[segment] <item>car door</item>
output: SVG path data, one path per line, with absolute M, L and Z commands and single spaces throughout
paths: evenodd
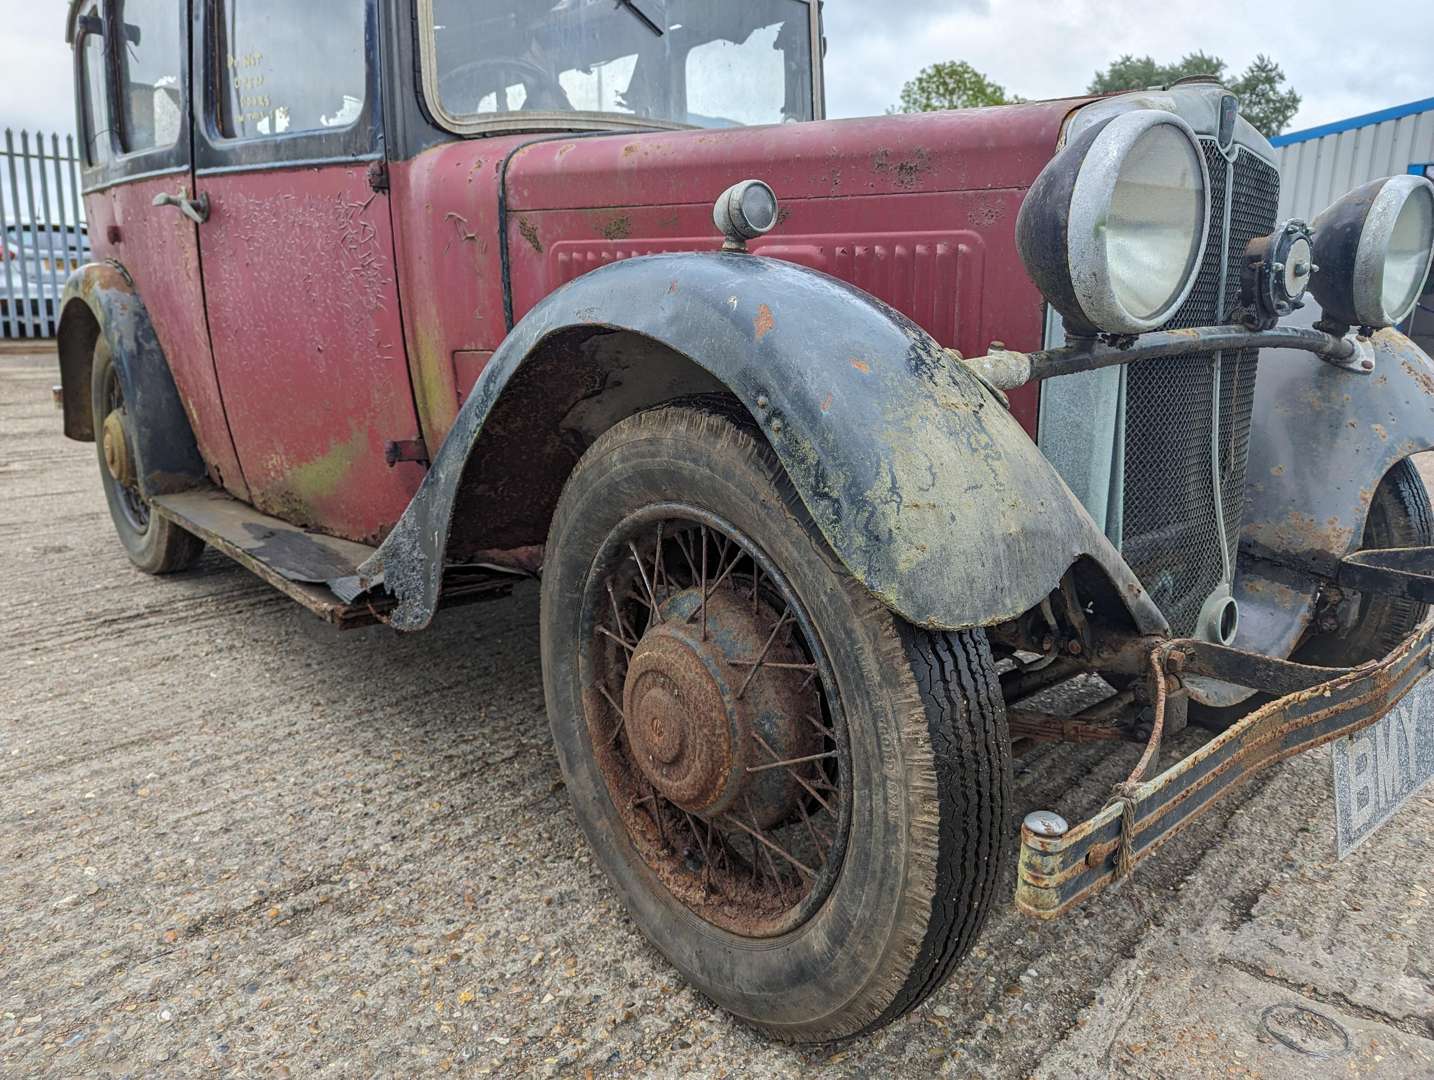
M 377 16 L 374 0 L 209 0 L 204 6 L 203 91 L 196 94 L 196 187 L 208 213 L 199 231 L 212 351 L 236 449 L 255 505 L 274 516 L 344 538 L 373 542 L 387 533 L 416 491 L 426 468 L 419 461 L 385 460 L 390 444 L 413 444 L 419 430 L 401 328 L 388 195 L 369 168 L 383 158 L 376 64 Z
M 189 96 L 191 3 L 168 0 L 94 0 L 81 7 L 76 24 L 75 59 L 76 90 L 81 104 L 81 159 L 86 211 L 97 257 L 117 260 L 133 281 L 168 362 L 211 479 L 241 499 L 249 496 L 229 433 L 211 357 L 200 274 L 198 239 L 194 222 L 172 208 L 193 193 Z M 155 206 L 155 199 L 173 200 L 173 205 Z

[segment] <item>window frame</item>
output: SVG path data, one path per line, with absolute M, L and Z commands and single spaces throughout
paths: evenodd
M 364 101 L 357 117 L 344 126 L 253 137 L 234 137 L 224 134 L 219 124 L 223 66 L 220 51 L 221 38 L 215 27 L 222 23 L 223 0 L 194 0 L 201 24 L 195 28 L 195 57 L 201 71 L 194 90 L 194 112 L 202 121 L 195 125 L 195 165 L 197 176 L 265 168 L 295 168 L 343 161 L 362 162 L 383 158 L 381 91 L 382 85 L 381 25 L 382 15 L 378 0 L 364 0 Z
M 437 46 L 434 24 L 433 0 L 414 0 L 414 29 L 418 39 L 418 94 L 429 119 L 445 132 L 464 137 L 504 133 L 557 131 L 694 130 L 700 126 L 671 121 L 627 116 L 616 113 L 574 111 L 539 111 L 515 113 L 456 115 L 444 108 L 437 83 Z M 812 119 L 825 119 L 825 99 L 822 63 L 823 40 L 819 4 L 816 0 L 793 0 L 807 5 L 811 59 Z
M 112 34 L 106 36 L 109 53 L 110 83 L 114 91 L 110 105 L 114 141 L 120 159 L 150 155 L 161 156 L 188 141 L 190 117 L 188 85 L 189 54 L 188 45 L 190 22 L 185 4 L 181 3 L 174 12 L 179 24 L 180 66 L 177 96 L 180 112 L 179 132 L 173 142 L 163 145 L 154 145 L 131 150 L 128 146 L 129 131 L 126 110 L 122 104 L 124 83 L 124 65 L 118 49 L 118 39 Z M 110 27 L 121 25 L 122 11 L 126 0 L 105 0 L 111 13 L 106 25 Z
M 85 173 L 96 173 L 111 166 L 120 155 L 116 140 L 116 127 L 112 109 L 111 60 L 109 53 L 109 3 L 105 0 L 94 0 L 87 9 L 75 4 L 72 44 L 74 68 L 75 99 L 77 104 L 81 170 Z M 89 39 L 99 37 L 103 86 L 102 114 L 106 124 L 104 133 L 109 150 L 108 157 L 101 161 L 91 158 L 91 144 L 98 141 L 98 133 L 93 141 L 89 135 L 93 118 L 89 106 L 92 92 L 85 54 Z M 97 31 L 84 27 L 84 20 L 93 16 L 100 18 L 104 29 Z
M 184 23 L 180 77 L 180 134 L 172 145 L 126 152 L 120 140 L 120 121 L 118 107 L 118 59 L 113 28 L 116 24 L 116 0 L 95 0 L 92 8 L 82 0 L 72 0 L 66 39 L 72 47 L 78 120 L 84 122 L 83 93 L 87 83 L 84 77 L 82 39 L 94 32 L 81 29 L 79 21 L 83 13 L 99 12 L 104 20 L 103 49 L 105 77 L 105 114 L 109 127 L 110 160 L 92 164 L 85 154 L 81 155 L 82 194 L 89 194 L 124 182 L 189 172 L 191 160 L 192 85 L 190 55 L 191 7 L 189 0 L 181 0 L 175 15 Z

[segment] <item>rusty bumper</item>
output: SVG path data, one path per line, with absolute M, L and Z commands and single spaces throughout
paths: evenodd
M 1110 885 L 1118 876 L 1122 844 L 1128 846 L 1127 870 L 1145 859 L 1209 808 L 1267 766 L 1370 726 L 1390 711 L 1430 670 L 1434 651 L 1434 621 L 1427 621 L 1384 658 L 1343 672 L 1326 682 L 1282 696 L 1240 720 L 1209 743 L 1131 792 L 1129 806 L 1113 800 L 1099 814 L 1058 836 L 1042 836 L 1023 826 L 1016 900 L 1021 910 L 1040 918 L 1054 918 Z

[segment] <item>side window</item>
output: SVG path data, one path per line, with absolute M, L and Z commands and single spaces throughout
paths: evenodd
M 103 164 L 110 159 L 111 139 L 107 95 L 104 25 L 97 8 L 93 8 L 82 17 L 79 24 L 83 35 L 79 44 L 80 58 L 80 84 L 82 131 L 86 163 L 92 166 Z
M 170 0 L 121 0 L 117 7 L 120 65 L 120 122 L 121 144 L 127 153 L 172 146 L 179 137 L 183 117 L 181 73 L 184 59 L 181 17 L 181 6 Z
M 289 133 L 348 127 L 362 112 L 366 88 L 365 0 L 312 0 L 298 5 L 291 0 L 219 0 L 217 17 L 218 121 L 221 134 L 232 139 L 253 139 Z

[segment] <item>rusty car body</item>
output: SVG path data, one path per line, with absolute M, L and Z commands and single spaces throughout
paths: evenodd
M 1275 221 L 1280 180 L 1269 144 L 1222 86 L 1200 79 L 1146 92 L 870 119 L 824 120 L 820 5 L 806 0 L 558 0 L 464 3 L 457 0 L 72 0 L 69 15 L 93 261 L 68 282 L 59 337 L 65 434 L 97 444 L 103 485 L 120 538 L 141 570 L 167 573 L 214 545 L 332 623 L 421 630 L 446 606 L 503 595 L 521 578 L 542 577 L 544 684 L 560 762 L 580 825 L 638 924 L 685 975 L 728 1010 L 783 1039 L 820 1041 L 872 1030 L 920 1003 L 970 947 L 990 906 L 1006 843 L 1011 745 L 1037 739 L 1132 740 L 1146 749 L 1103 813 L 1075 828 L 1049 812 L 1026 819 L 1017 903 L 1038 916 L 1057 915 L 1123 875 L 1263 765 L 1377 722 L 1430 667 L 1431 509 L 1408 458 L 1434 446 L 1434 362 L 1395 328 L 1434 251 L 1434 185 L 1414 176 L 1367 184 L 1310 224 Z M 1109 699 L 1069 717 L 1024 706 L 1034 694 L 1087 671 L 1108 679 Z M 1196 720 L 1222 734 L 1155 777 L 1163 736 Z

